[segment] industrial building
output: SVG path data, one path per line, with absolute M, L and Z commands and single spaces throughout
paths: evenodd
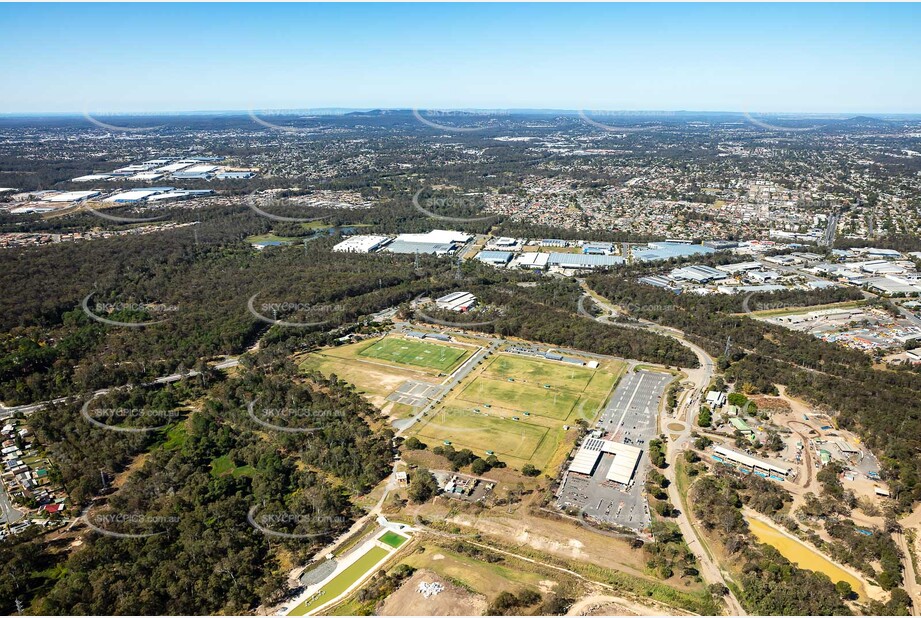
M 534 252 L 522 253 L 516 260 L 515 265 L 521 268 L 542 270 L 546 268 L 549 260 L 550 255 L 548 253 Z
M 160 172 L 165 174 L 169 174 L 177 172 L 186 168 L 190 166 L 190 163 L 170 163 L 163 165 L 153 170 L 153 171 Z
M 637 261 L 651 261 L 666 260 L 671 258 L 686 257 L 696 255 L 713 253 L 715 250 L 707 246 L 672 242 L 656 242 L 648 244 L 646 248 L 633 249 L 633 258 Z
M 681 281 L 690 281 L 703 284 L 711 281 L 720 280 L 728 278 L 726 273 L 711 267 L 703 265 L 693 265 L 676 269 L 670 272 L 670 278 Z
M 63 202 L 80 202 L 100 195 L 100 191 L 73 191 L 69 192 L 64 192 L 48 197 L 42 197 L 41 201 L 58 203 Z
M 681 291 L 672 279 L 657 275 L 652 275 L 643 277 L 638 280 L 639 282 L 673 291 Z
M 702 242 L 703 246 L 711 248 L 718 251 L 721 250 L 726 250 L 735 248 L 739 246 L 739 243 L 736 241 L 722 240 L 709 240 Z
M 506 251 L 482 251 L 477 254 L 476 259 L 482 262 L 495 266 L 505 266 L 510 262 L 514 255 L 513 253 Z
M 597 242 L 588 242 L 583 245 L 582 250 L 582 254 L 593 255 L 610 255 L 614 253 L 614 247 L 613 243 Z
M 870 290 L 885 295 L 901 294 L 906 295 L 916 295 L 921 294 L 921 285 L 903 277 L 899 277 L 888 275 L 887 276 L 868 279 L 866 283 Z
M 457 250 L 457 245 L 453 243 L 444 244 L 440 243 L 406 242 L 398 238 L 384 248 L 384 250 L 392 253 L 403 254 L 419 254 L 446 255 L 452 253 Z
M 560 253 L 551 253 L 548 262 L 549 265 L 562 269 L 573 270 L 593 269 L 610 267 L 620 265 L 624 263 L 624 258 L 617 256 L 595 255 Z
M 119 168 L 110 173 L 115 176 L 132 176 L 138 173 L 149 170 L 152 166 L 141 164 L 134 164 Z
M 118 203 L 130 203 L 142 201 L 152 196 L 168 192 L 173 191 L 173 187 L 153 187 L 141 189 L 132 189 L 117 193 L 104 199 L 105 202 Z
M 452 244 L 465 244 L 471 240 L 472 235 L 462 232 L 447 230 L 433 230 L 427 233 L 407 234 L 401 234 L 396 237 L 396 241 L 411 243 Z
M 468 292 L 459 291 L 451 293 L 436 299 L 436 306 L 441 309 L 446 309 L 458 312 L 464 312 L 475 306 L 477 301 L 473 294 Z
M 335 245 L 331 250 L 335 252 L 368 253 L 378 250 L 390 242 L 390 238 L 386 236 L 374 235 L 355 235 L 349 237 Z
M 750 456 L 746 454 L 737 452 L 722 446 L 716 446 L 713 451 L 720 457 L 749 468 L 753 470 L 761 470 L 770 473 L 782 475 L 784 477 L 789 476 L 794 471 L 790 468 L 782 467 L 761 459 Z
M 586 438 L 577 452 L 569 468 L 570 472 L 591 476 L 594 472 L 600 459 L 604 453 L 614 454 L 614 458 L 610 468 L 606 475 L 606 480 L 626 485 L 630 483 L 642 452 L 641 448 L 598 438 Z
M 749 271 L 762 269 L 761 263 L 757 261 L 748 261 L 739 263 L 720 265 L 715 268 L 719 270 L 735 275 Z
M 191 198 L 208 196 L 214 194 L 214 191 L 208 189 L 194 190 L 176 189 L 178 190 L 168 191 L 163 193 L 159 193 L 148 197 L 147 202 L 155 202 L 171 200 L 189 199 Z
M 421 234 L 400 234 L 385 250 L 390 252 L 404 254 L 423 254 L 444 255 L 453 253 L 461 246 L 468 242 L 473 237 L 467 233 L 445 230 L 433 230 L 433 231 Z
M 769 270 L 756 270 L 746 273 L 747 278 L 754 282 L 761 283 L 778 279 L 782 276 L 777 271 Z
M 108 180 L 112 176 L 109 174 L 90 174 L 71 179 L 72 182 L 90 182 Z
M 485 248 L 491 250 L 510 251 L 515 252 L 521 250 L 524 244 L 524 241 L 515 238 L 505 237 L 498 237 L 489 240 Z

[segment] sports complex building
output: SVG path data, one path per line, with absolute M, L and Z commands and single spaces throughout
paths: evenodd
M 574 457 L 569 468 L 569 472 L 591 476 L 594 472 L 603 454 L 613 454 L 613 461 L 606 475 L 606 480 L 628 485 L 632 478 L 643 450 L 637 447 L 603 439 L 589 437 L 585 439 L 579 450 Z

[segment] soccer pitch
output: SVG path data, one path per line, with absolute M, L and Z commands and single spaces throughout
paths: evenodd
M 430 414 L 422 427 L 417 430 L 417 437 L 435 447 L 448 440 L 458 450 L 468 448 L 480 456 L 485 456 L 486 450 L 491 450 L 502 460 L 513 459 L 523 463 L 532 462 L 536 465 L 542 465 L 548 457 L 547 450 L 551 456 L 563 433 L 559 430 L 506 417 L 473 412 L 469 409 L 447 407 Z
M 433 448 L 448 441 L 457 449 L 468 448 L 479 456 L 491 450 L 502 460 L 516 466 L 530 463 L 540 469 L 558 464 L 564 453 L 561 448 L 568 430 L 564 426 L 571 426 L 579 419 L 590 421 L 595 418 L 615 385 L 626 364 L 611 363 L 603 369 L 592 369 L 545 360 L 500 353 L 465 379 L 448 397 L 442 406 L 429 414 L 411 432 Z
M 494 405 L 522 413 L 526 412 L 559 420 L 566 420 L 580 396 L 579 392 L 557 388 L 550 388 L 517 382 L 501 381 L 481 376 L 471 383 L 458 395 L 458 399 L 477 405 Z
M 359 356 L 375 358 L 401 364 L 417 366 L 436 369 L 445 373 L 467 354 L 466 350 L 454 347 L 393 337 L 387 337 L 360 352 Z
M 517 356 L 503 354 L 496 357 L 483 372 L 484 376 L 499 379 L 513 378 L 517 382 L 523 382 L 542 386 L 548 384 L 554 387 L 577 391 L 583 391 L 595 375 L 595 370 L 573 365 L 567 365 L 553 361 L 545 361 Z

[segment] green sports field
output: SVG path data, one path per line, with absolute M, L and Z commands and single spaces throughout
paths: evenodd
M 430 414 L 417 431 L 417 437 L 433 446 L 441 445 L 447 439 L 457 450 L 468 448 L 483 457 L 486 450 L 492 450 L 501 459 L 512 458 L 524 463 L 537 459 L 543 460 L 544 451 L 549 450 L 551 455 L 562 435 L 562 431 L 520 420 L 516 422 L 509 417 L 494 415 L 484 412 L 474 413 L 469 409 L 447 407 Z
M 579 392 L 557 388 L 550 388 L 517 382 L 501 381 L 480 376 L 471 383 L 458 395 L 458 399 L 477 405 L 491 404 L 522 413 L 527 412 L 559 420 L 567 419 L 575 404 L 580 398 Z
M 557 461 L 566 432 L 564 425 L 572 426 L 579 419 L 590 421 L 595 418 L 615 385 L 625 365 L 610 361 L 597 370 L 553 361 L 500 353 L 472 373 L 450 394 L 443 405 L 424 418 L 411 432 L 433 448 L 448 440 L 457 449 L 468 448 L 481 456 L 491 450 L 502 460 L 517 466 L 530 463 L 540 469 Z
M 388 531 L 381 535 L 378 540 L 387 545 L 394 548 L 398 548 L 407 541 L 407 537 L 392 531 Z
M 572 365 L 568 365 L 554 361 L 546 361 L 507 354 L 497 355 L 482 374 L 487 377 L 504 380 L 511 378 L 518 382 L 540 385 L 548 384 L 554 387 L 577 391 L 582 391 L 591 381 L 596 370 Z
M 454 347 L 393 337 L 387 337 L 360 352 L 359 356 L 370 357 L 397 363 L 436 369 L 445 372 L 455 365 L 459 360 L 467 354 L 466 350 Z

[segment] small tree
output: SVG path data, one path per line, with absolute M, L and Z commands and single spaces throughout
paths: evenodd
M 521 470 L 522 474 L 529 477 L 536 477 L 542 472 L 531 464 L 525 464 Z
M 415 503 L 423 503 L 436 494 L 438 489 L 436 481 L 429 470 L 424 468 L 419 468 L 412 473 L 408 490 L 409 498 Z
M 698 425 L 702 427 L 710 427 L 712 423 L 712 415 L 711 411 L 707 406 L 702 407 L 698 416 Z
M 410 450 L 424 450 L 427 446 L 417 438 L 414 436 L 407 439 L 404 443 L 404 447 Z

